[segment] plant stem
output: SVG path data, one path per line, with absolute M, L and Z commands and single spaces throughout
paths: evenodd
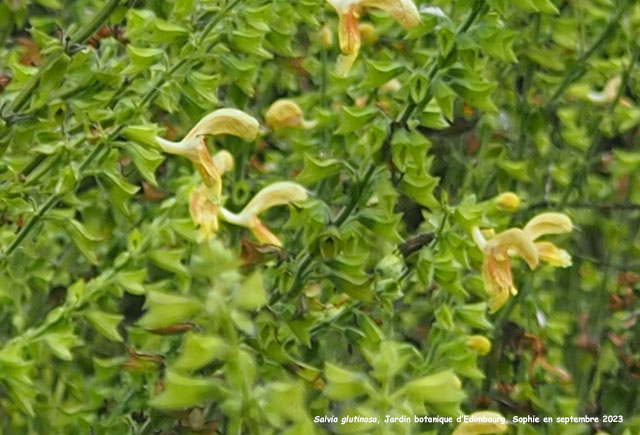
M 28 101 L 48 67 L 55 63 L 66 51 L 61 51 L 47 60 L 40 68 L 36 74 L 31 78 L 7 108 L 9 114 L 4 117 L 10 117 L 16 114 Z M 93 20 L 80 30 L 71 38 L 70 43 L 75 44 L 82 43 L 89 39 L 108 18 L 118 5 L 119 0 L 109 0 L 95 16 Z M 74 54 L 70 53 L 71 57 Z
M 593 44 L 578 60 L 571 70 L 565 75 L 564 79 L 558 87 L 546 105 L 547 112 L 551 112 L 555 103 L 562 95 L 567 88 L 576 80 L 583 75 L 586 69 L 586 62 L 614 33 L 620 25 L 620 19 L 629 6 L 633 2 L 629 0 L 624 0 L 619 8 L 611 18 L 603 31 Z
M 61 196 L 54 192 L 36 212 L 29 222 L 19 231 L 15 238 L 8 246 L 4 253 L 0 254 L 0 266 L 6 261 L 20 245 L 29 233 L 34 229 L 36 225 L 52 207 L 56 205 Z M 106 147 L 105 146 L 117 138 L 120 133 L 126 126 L 123 124 L 114 129 L 105 139 L 95 146 L 91 152 L 79 166 L 79 174 L 81 178 L 83 173 L 103 151 Z M 216 15 L 205 29 L 200 37 L 204 40 L 206 36 L 213 28 L 225 15 L 228 10 L 238 4 L 240 0 L 234 0 Z M 157 95 L 159 87 L 155 86 L 143 96 L 140 106 L 140 108 L 146 107 Z M 113 10 L 112 9 L 107 12 L 107 6 L 111 7 L 113 2 L 117 6 L 119 0 L 111 0 L 98 14 L 101 18 L 100 24 L 106 20 Z M 174 73 L 187 63 L 188 59 L 181 59 L 162 75 L 162 78 Z M 83 32 L 78 34 L 77 39 L 79 42 L 83 34 L 92 26 L 99 26 L 97 19 L 92 21 Z M 29 169 L 33 170 L 37 165 L 28 164 Z M 46 69 L 42 68 L 38 74 Z M 76 188 L 79 183 L 79 179 L 76 184 Z M 36 82 L 32 83 L 35 87 Z M 94 32 L 88 35 L 90 37 Z M 37 157 L 35 161 L 40 160 Z
M 70 42 L 72 44 L 81 44 L 90 39 L 109 17 L 117 7 L 121 0 L 108 0 L 102 8 L 86 26 L 80 29 L 71 37 Z
M 603 134 L 598 124 L 594 127 L 596 129 L 592 139 L 583 164 L 580 168 L 573 172 L 569 183 L 566 188 L 560 201 L 560 206 L 565 206 L 574 187 L 580 187 L 591 159 L 596 152 L 603 135 Z M 640 44 L 636 44 L 631 57 L 631 61 L 624 72 L 620 86 L 614 99 L 608 107 L 605 116 L 609 116 L 613 111 L 617 105 L 622 95 L 626 90 L 632 69 L 640 57 Z

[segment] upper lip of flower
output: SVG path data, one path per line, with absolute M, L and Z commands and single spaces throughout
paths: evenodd
M 305 200 L 309 197 L 307 191 L 300 185 L 296 183 L 287 181 L 281 181 L 270 184 L 259 191 L 240 212 L 236 214 L 222 207 L 220 213 L 223 220 L 236 225 L 242 226 L 251 230 L 260 242 L 280 245 L 280 241 L 263 225 L 258 216 L 262 212 L 272 207 L 287 204 L 292 202 Z
M 358 54 L 361 42 L 358 26 L 359 12 L 364 7 L 370 7 L 384 10 L 391 14 L 399 24 L 406 28 L 411 28 L 419 24 L 421 18 L 418 10 L 412 0 L 327 0 L 339 14 L 339 35 L 340 49 L 344 55 L 339 60 L 339 72 L 343 74 L 347 74 Z

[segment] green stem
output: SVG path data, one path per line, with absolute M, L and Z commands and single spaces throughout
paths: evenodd
M 121 0 L 108 0 L 102 8 L 86 26 L 82 28 L 71 37 L 70 42 L 72 44 L 81 44 L 83 43 L 93 36 L 109 17 L 117 7 Z
M 48 67 L 55 63 L 62 55 L 65 51 L 62 51 L 51 57 L 41 66 L 39 70 L 27 83 L 7 108 L 9 117 L 13 115 L 23 107 L 28 101 Z M 98 29 L 108 18 L 118 5 L 119 0 L 109 0 L 103 7 L 94 17 L 94 19 L 83 28 L 78 31 L 69 41 L 73 44 L 82 43 L 92 36 Z
M 35 226 L 46 213 L 50 209 L 55 205 L 60 198 L 58 194 L 52 194 L 45 203 L 40 206 L 32 218 L 22 228 L 14 238 L 0 258 L 0 264 L 4 263 L 13 252 L 17 249 L 28 234 L 33 230 Z
M 625 0 L 609 21 L 604 30 L 593 44 L 578 60 L 573 67 L 565 76 L 563 80 L 546 105 L 547 112 L 551 112 L 554 104 L 561 97 L 564 92 L 572 83 L 583 75 L 586 69 L 586 62 L 615 32 L 620 26 L 620 20 L 622 16 L 631 4 L 631 0 Z
M 19 231 L 15 238 L 0 257 L 0 264 L 4 263 L 20 245 L 29 233 L 34 229 L 36 225 L 44 216 L 49 209 L 56 205 L 60 197 L 58 194 L 52 194 L 47 200 L 38 210 L 28 223 Z M 125 125 L 120 125 L 102 142 L 96 145 L 91 152 L 79 166 L 79 174 L 81 178 L 83 173 L 103 151 L 106 147 L 105 146 L 117 138 L 120 133 L 125 127 Z M 234 0 L 215 16 L 203 32 L 200 38 L 204 39 L 206 35 L 225 15 L 228 10 L 238 4 L 240 0 Z M 144 95 L 142 100 L 141 107 L 144 107 L 154 99 L 158 92 L 159 87 L 155 86 Z M 182 59 L 166 72 L 166 74 L 173 74 L 186 64 L 189 59 Z M 111 0 L 98 14 L 104 22 L 113 10 L 106 14 L 107 8 L 112 3 L 118 4 L 118 0 Z M 86 32 L 90 26 L 95 26 L 98 21 L 96 19 L 88 26 Z M 83 33 L 78 33 L 77 40 L 81 40 Z M 36 166 L 29 164 L 29 169 L 33 170 Z M 43 72 L 46 68 L 41 69 Z
M 578 170 L 574 171 L 567 187 L 564 192 L 560 202 L 560 206 L 564 207 L 568 200 L 574 188 L 581 190 L 581 186 L 587 170 L 592 158 L 596 152 L 603 135 L 599 127 L 600 118 L 595 127 L 595 132 L 592 139 L 583 164 Z M 614 110 L 627 87 L 631 73 L 640 56 L 640 43 L 634 46 L 630 62 L 623 74 L 622 81 L 614 99 L 608 107 L 604 116 L 609 116 Z

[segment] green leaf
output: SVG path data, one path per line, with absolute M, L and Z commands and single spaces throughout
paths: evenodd
M 145 289 L 143 283 L 147 275 L 147 271 L 146 267 L 141 269 L 131 270 L 118 272 L 115 279 L 116 279 L 117 283 L 130 293 L 137 295 L 141 295 L 145 294 Z
M 155 175 L 156 168 L 164 161 L 164 156 L 156 150 L 143 147 L 129 141 L 126 145 L 126 149 L 134 164 L 144 179 L 154 186 L 157 186 L 157 181 Z
M 107 191 L 112 202 L 120 212 L 126 216 L 130 216 L 130 213 L 127 202 L 131 196 L 133 196 L 140 188 L 129 183 L 120 176 L 107 171 L 102 171 L 98 177 L 101 183 Z
M 329 384 L 324 391 L 329 398 L 340 401 L 349 400 L 367 394 L 370 388 L 367 384 L 368 382 L 366 378 L 363 374 L 352 372 L 326 361 L 325 366 L 325 376 Z
M 43 335 L 40 339 L 44 341 L 55 356 L 65 361 L 71 361 L 73 357 L 71 349 L 82 344 L 81 340 L 68 328 L 57 328 Z
M 441 372 L 414 380 L 405 385 L 401 390 L 411 397 L 418 400 L 434 404 L 443 403 L 457 403 L 463 400 L 466 396 L 462 390 L 460 381 L 451 370 L 446 370 Z
M 158 266 L 175 274 L 187 276 L 189 273 L 188 269 L 182 264 L 181 260 L 185 251 L 184 249 L 173 249 L 171 250 L 156 250 L 149 252 L 149 258 Z
M 245 279 L 238 289 L 234 296 L 234 302 L 239 307 L 246 310 L 255 310 L 263 306 L 267 303 L 267 297 L 264 286 L 262 275 L 259 271 L 255 271 Z
M 225 359 L 229 351 L 229 347 L 223 338 L 217 336 L 188 333 L 184 338 L 178 359 L 174 362 L 173 367 L 177 370 L 186 371 L 190 372 L 198 369 L 216 360 Z
M 88 231 L 82 223 L 74 219 L 69 219 L 62 222 L 63 226 L 74 243 L 85 257 L 93 264 L 98 264 L 98 259 L 95 253 L 98 244 L 102 239 L 94 236 Z
M 139 320 L 138 325 L 143 328 L 148 329 L 157 329 L 173 325 L 190 319 L 204 309 L 203 304 L 188 297 L 155 291 L 148 291 L 145 304 L 147 311 L 143 317 Z
M 124 318 L 124 315 L 108 313 L 97 310 L 93 310 L 85 313 L 85 316 L 90 323 L 104 336 L 110 340 L 122 342 L 122 338 L 118 330 L 118 326 Z
M 343 135 L 354 132 L 365 126 L 374 116 L 376 114 L 376 110 L 371 107 L 365 107 L 361 108 L 355 107 L 343 107 L 343 116 L 341 116 L 340 123 L 334 134 Z
M 159 395 L 151 399 L 149 403 L 152 407 L 165 410 L 189 408 L 200 405 L 205 405 L 208 401 L 219 400 L 230 394 L 218 379 L 208 379 L 189 377 L 181 375 L 172 370 L 167 370 L 164 382 L 164 388 Z
M 338 160 L 330 159 L 321 160 L 312 157 L 309 153 L 304 153 L 304 165 L 302 170 L 295 179 L 302 184 L 311 184 L 336 174 L 340 172 L 341 164 Z
M 127 51 L 129 55 L 130 62 L 122 72 L 122 74 L 134 74 L 144 70 L 155 63 L 164 53 L 163 49 L 155 48 L 146 48 L 136 47 L 131 44 L 127 44 Z
M 403 72 L 404 66 L 398 62 L 394 61 L 377 61 L 366 59 L 367 67 L 367 77 L 361 85 L 364 89 L 377 88 Z

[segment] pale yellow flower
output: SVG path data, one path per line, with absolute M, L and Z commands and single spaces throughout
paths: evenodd
M 317 123 L 314 121 L 308 121 L 304 119 L 302 110 L 297 103 L 288 99 L 279 99 L 270 106 L 265 115 L 266 124 L 274 131 L 287 127 L 313 128 Z
M 507 431 L 507 426 L 505 417 L 498 413 L 493 411 L 479 411 L 465 417 L 471 421 L 464 421 L 456 427 L 452 435 L 483 435 L 503 433 Z
M 367 43 L 372 44 L 376 42 L 378 38 L 375 32 L 375 27 L 370 23 L 359 23 L 358 29 L 362 39 Z
M 258 192 L 243 209 L 240 213 L 236 214 L 224 208 L 220 208 L 220 217 L 225 221 L 229 223 L 247 228 L 251 231 L 260 243 L 281 246 L 280 240 L 263 224 L 259 218 L 260 213 L 272 207 L 287 204 L 292 202 L 305 200 L 308 196 L 306 190 L 298 184 L 293 182 L 284 181 L 274 183 L 267 186 Z
M 513 283 L 513 278 L 510 263 L 510 256 L 519 256 L 526 262 L 531 269 L 535 269 L 540 260 L 547 262 L 552 265 L 566 267 L 572 263 L 569 254 L 549 242 L 535 242 L 539 237 L 549 234 L 557 234 L 570 232 L 572 228 L 571 220 L 565 215 L 560 213 L 543 213 L 530 220 L 523 229 L 515 228 L 508 229 L 487 240 L 480 228 L 474 227 L 472 233 L 474 241 L 484 255 L 483 266 L 483 279 L 486 290 L 490 297 L 489 306 L 491 312 L 495 312 L 505 304 L 510 295 L 517 295 L 517 290 Z
M 480 335 L 474 335 L 468 337 L 467 341 L 467 345 L 470 349 L 475 350 L 478 354 L 482 355 L 486 355 L 490 352 L 491 348 L 491 341 L 484 336 Z
M 217 110 L 202 118 L 187 134 L 180 142 L 173 142 L 156 136 L 156 141 L 165 152 L 172 154 L 183 155 L 193 162 L 200 173 L 206 186 L 212 189 L 212 197 L 217 202 L 221 193 L 221 174 L 210 154 L 204 140 L 204 136 L 227 134 L 237 136 L 247 140 L 253 140 L 257 135 L 259 128 L 259 123 L 255 118 L 237 109 L 227 108 Z
M 339 37 L 340 49 L 343 54 L 338 60 L 338 72 L 345 76 L 350 70 L 358 55 L 361 44 L 361 38 L 359 26 L 359 17 L 363 8 L 369 7 L 384 10 L 393 16 L 399 24 L 408 29 L 418 25 L 420 21 L 420 14 L 412 0 L 328 0 L 339 16 Z
M 597 103 L 604 104 L 613 102 L 615 99 L 622 83 L 622 79 L 619 75 L 608 80 L 605 85 L 601 92 L 590 91 L 587 96 L 591 102 Z
M 393 94 L 400 90 L 403 87 L 397 79 L 392 79 L 380 86 L 379 91 L 382 94 L 386 94 L 388 93 Z
M 498 207 L 508 211 L 512 211 L 512 212 L 517 210 L 520 204 L 520 199 L 515 193 L 511 192 L 505 192 L 497 196 L 494 200 Z

